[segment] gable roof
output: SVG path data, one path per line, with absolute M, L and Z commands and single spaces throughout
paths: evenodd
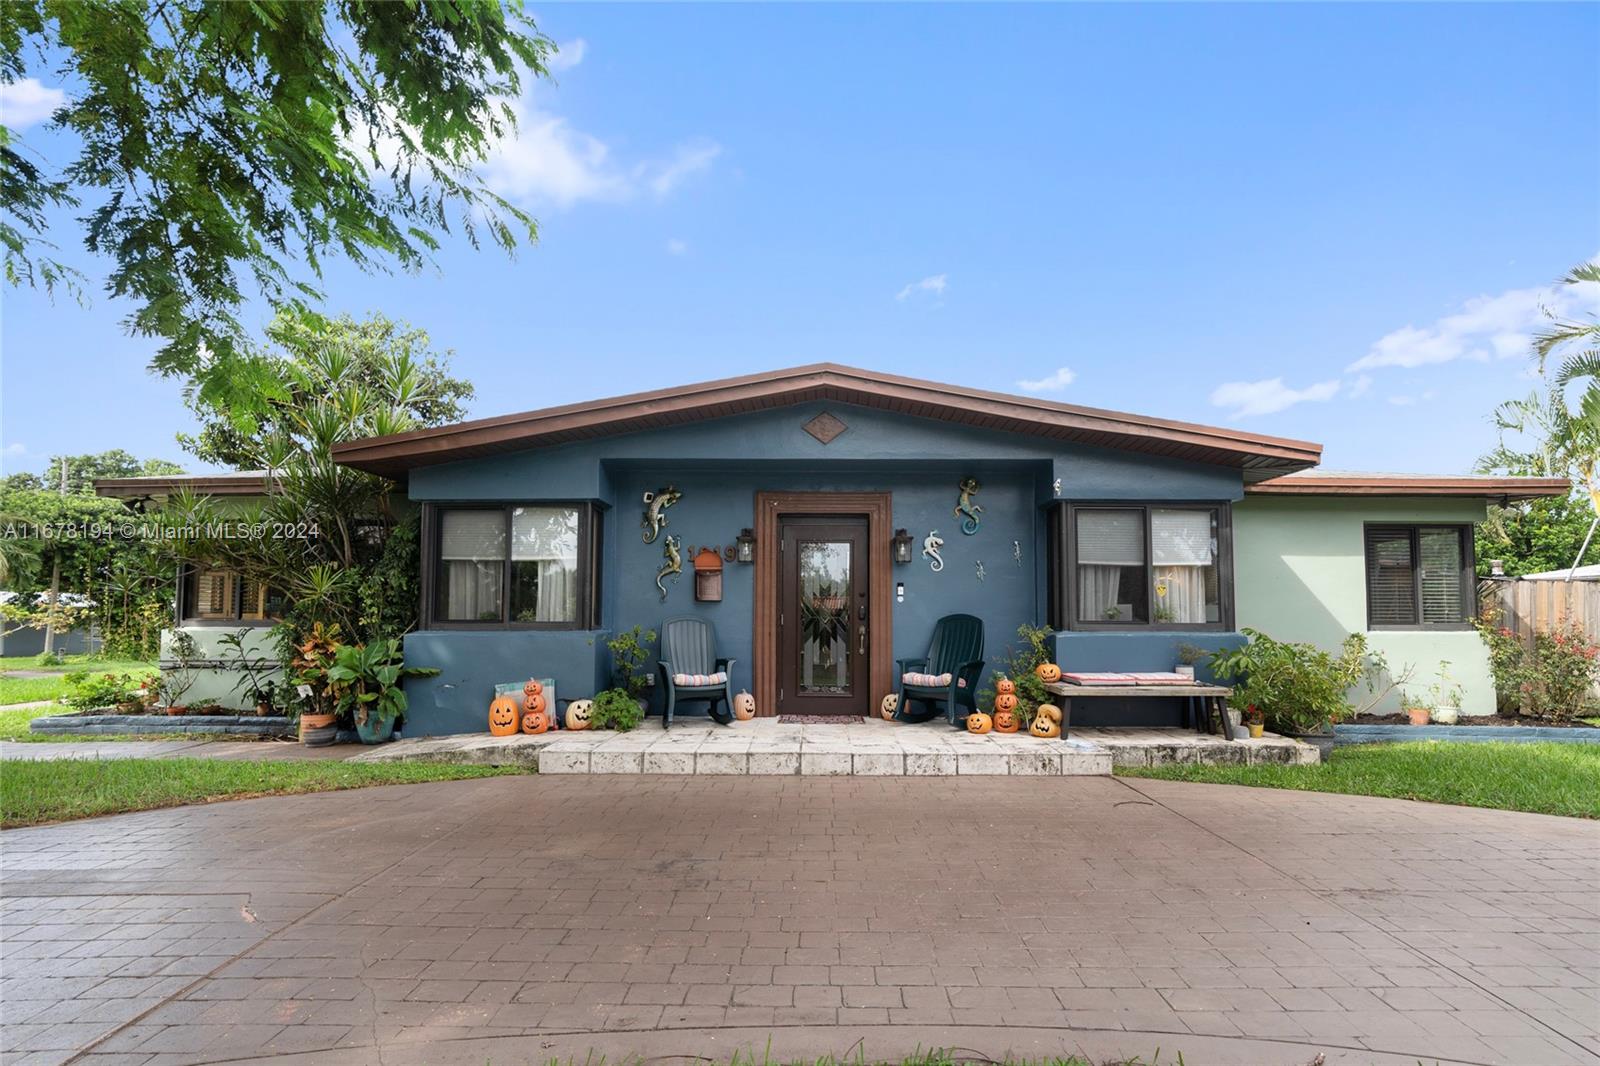
M 1572 484 L 1565 478 L 1518 477 L 1490 475 L 1436 475 L 1309 470 L 1247 486 L 1246 491 L 1253 495 L 1408 497 L 1428 496 L 1445 497 L 1469 497 L 1508 500 L 1523 500 L 1541 497 L 1562 497 L 1570 493 Z
M 344 443 L 333 449 L 336 462 L 396 478 L 411 468 L 685 424 L 816 401 L 846 403 L 968 426 L 1241 469 L 1248 483 L 1312 467 L 1321 459 L 1318 444 L 942 384 L 828 363 L 823 363 L 614 397 Z

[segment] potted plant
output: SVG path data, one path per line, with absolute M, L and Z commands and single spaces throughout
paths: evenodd
M 1383 655 L 1370 651 L 1364 634 L 1352 633 L 1345 638 L 1337 655 L 1306 642 L 1280 642 L 1259 631 L 1248 628 L 1241 630 L 1249 639 L 1247 644 L 1215 654 L 1210 665 L 1217 678 L 1243 681 L 1233 699 L 1255 705 L 1277 733 L 1313 744 L 1326 758 L 1333 746 L 1332 725 L 1372 705 L 1409 677 L 1409 668 L 1398 677 L 1391 676 Z M 1370 698 L 1358 709 L 1350 700 L 1350 691 L 1364 683 Z
M 613 688 L 623 691 L 638 703 L 642 715 L 648 707 L 648 700 L 645 695 L 653 677 L 643 668 L 649 657 L 648 647 L 656 641 L 656 633 L 636 625 L 629 630 L 619 632 L 605 643 L 613 659 Z
M 290 662 L 290 679 L 300 697 L 299 729 L 301 741 L 308 746 L 320 746 L 333 743 L 336 736 L 337 706 L 338 693 L 333 688 L 328 672 L 334 664 L 337 651 L 343 645 L 339 638 L 339 625 L 317 622 L 294 646 Z
M 1402 711 L 1407 714 L 1411 725 L 1416 726 L 1424 726 L 1429 724 L 1432 716 L 1432 703 L 1425 698 L 1413 695 L 1407 692 L 1401 692 L 1399 700 Z
M 408 667 L 403 664 L 400 640 L 385 638 L 362 645 L 342 645 L 335 649 L 332 662 L 326 673 L 330 690 L 336 693 L 336 708 L 350 717 L 361 741 L 366 744 L 384 743 L 391 738 L 396 720 L 405 712 L 408 703 L 400 682 L 407 677 L 436 676 L 440 671 L 433 668 Z
M 175 630 L 171 636 L 167 651 L 173 666 L 163 668 L 158 684 L 159 698 L 165 705 L 167 715 L 184 715 L 188 710 L 184 698 L 197 680 L 198 646 L 192 635 L 183 630 Z
M 1177 644 L 1175 651 L 1177 663 L 1173 671 L 1192 680 L 1195 676 L 1195 668 L 1197 664 L 1211 655 L 1208 650 L 1189 642 L 1184 641 Z
M 275 682 L 268 676 L 274 669 L 260 669 L 258 657 L 249 653 L 245 645 L 246 639 L 252 630 L 247 627 L 226 634 L 217 640 L 220 646 L 229 650 L 228 668 L 241 674 L 231 691 L 236 692 L 244 690 L 248 706 L 253 706 L 256 716 L 266 716 L 272 714 Z
M 1247 705 L 1244 714 L 1244 721 L 1251 739 L 1260 739 L 1264 732 L 1264 715 L 1258 706 L 1252 703 Z
M 1449 662 L 1441 661 L 1436 681 L 1430 689 L 1433 706 L 1432 720 L 1437 724 L 1454 725 L 1459 721 L 1463 690 L 1461 685 L 1452 681 L 1448 672 Z

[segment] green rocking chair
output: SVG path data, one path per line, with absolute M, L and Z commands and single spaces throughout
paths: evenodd
M 711 623 L 699 617 L 685 616 L 668 619 L 662 624 L 658 667 L 664 693 L 663 728 L 670 728 L 677 706 L 681 702 L 706 702 L 711 719 L 725 725 L 732 723 L 731 667 L 734 660 L 717 657 L 715 633 Z
M 950 725 L 964 727 L 964 717 L 975 709 L 978 683 L 985 666 L 983 622 L 973 615 L 957 614 L 943 617 L 936 623 L 926 657 L 898 660 L 896 666 L 896 721 L 920 722 L 935 717 L 942 705 Z M 920 703 L 924 709 L 913 713 L 911 702 Z

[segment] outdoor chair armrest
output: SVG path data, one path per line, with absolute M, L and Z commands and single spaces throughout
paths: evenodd
M 926 667 L 928 662 L 927 657 L 920 657 L 918 658 L 909 658 L 896 660 L 896 670 L 897 674 L 903 674 L 911 671 L 911 667 Z

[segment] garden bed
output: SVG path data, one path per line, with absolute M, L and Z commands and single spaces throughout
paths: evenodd
M 1559 723 L 1548 718 L 1497 714 L 1493 715 L 1463 715 L 1458 723 L 1443 728 L 1486 727 L 1575 728 L 1596 728 L 1582 718 L 1573 718 Z M 1398 725 L 1409 726 L 1409 718 L 1405 713 L 1377 714 L 1359 714 L 1345 721 L 1340 725 Z
M 30 732 L 48 734 L 101 735 L 131 735 L 180 733 L 249 736 L 287 736 L 295 734 L 293 725 L 287 717 L 226 714 L 216 715 L 137 715 L 88 713 L 57 715 L 34 718 L 29 724 Z

